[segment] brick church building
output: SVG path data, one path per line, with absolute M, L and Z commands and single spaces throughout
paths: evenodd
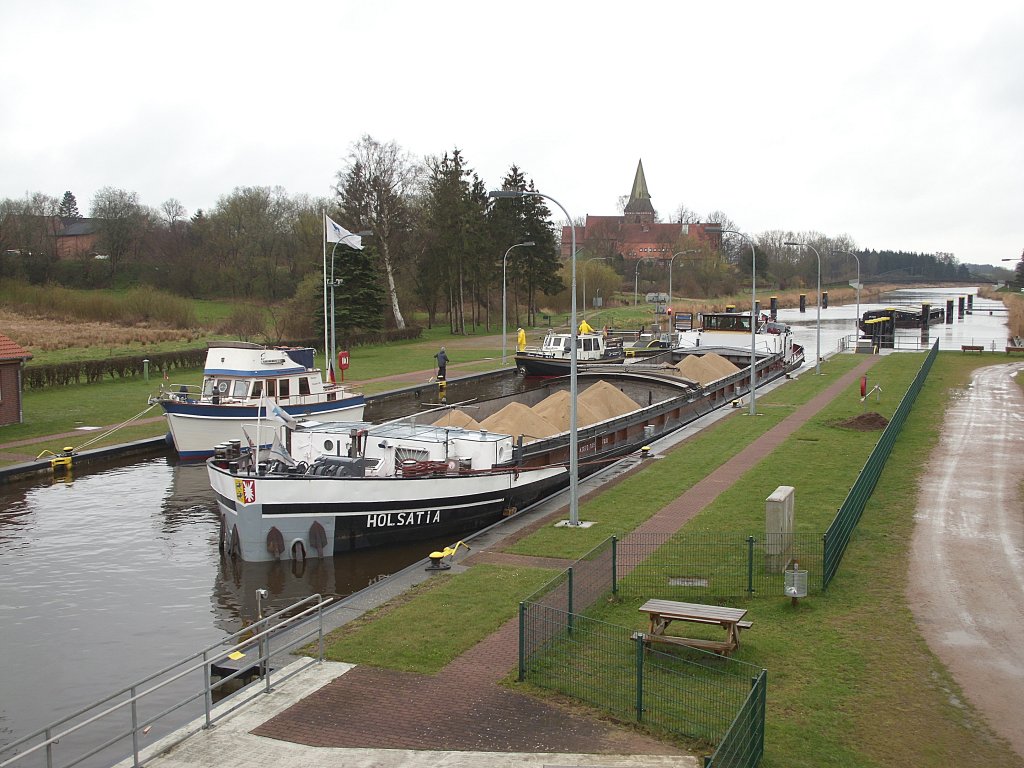
M 630 196 L 621 216 L 593 216 L 588 214 L 584 226 L 576 228 L 576 250 L 585 249 L 589 256 L 620 256 L 628 261 L 669 259 L 674 252 L 692 247 L 707 246 L 716 249 L 721 246 L 721 233 L 706 229 L 717 225 L 709 223 L 684 224 L 676 223 L 660 223 L 655 221 L 656 213 L 648 191 L 641 160 L 638 165 Z M 568 259 L 571 255 L 571 231 L 568 225 L 562 228 L 561 257 Z

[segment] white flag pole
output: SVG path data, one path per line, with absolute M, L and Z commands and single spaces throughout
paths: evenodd
M 328 331 L 327 284 L 327 264 L 326 259 L 327 225 L 327 220 L 326 211 L 322 209 L 323 239 L 323 305 L 325 352 L 325 371 L 329 364 Z

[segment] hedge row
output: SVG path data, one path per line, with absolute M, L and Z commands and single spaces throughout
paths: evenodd
M 54 364 L 27 365 L 23 373 L 24 389 L 35 389 L 72 384 L 99 382 L 108 376 L 112 379 L 144 375 L 145 371 L 144 360 L 148 360 L 150 375 L 161 376 L 162 372 L 177 369 L 195 369 L 204 367 L 208 347 L 201 347 L 176 351 L 133 356 L 127 356 Z M 417 326 L 402 330 L 393 329 L 379 332 L 366 332 L 349 334 L 339 341 L 338 349 L 350 349 L 361 346 L 419 338 L 423 330 Z M 307 346 L 317 348 L 318 339 L 287 342 L 286 346 Z
M 24 369 L 23 380 L 26 389 L 39 389 L 47 387 L 81 383 L 93 383 L 101 381 L 108 375 L 112 378 L 143 375 L 145 371 L 144 360 L 148 360 L 151 374 L 160 375 L 160 371 L 169 371 L 176 368 L 192 369 L 204 367 L 207 349 L 203 347 L 168 352 L 134 356 L 124 356 L 54 364 L 30 365 Z

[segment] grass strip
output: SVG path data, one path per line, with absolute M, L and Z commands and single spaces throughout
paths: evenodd
M 830 359 L 823 367 L 824 375 L 816 376 L 808 373 L 758 398 L 758 415 L 752 418 L 738 411 L 671 450 L 662 458 L 653 461 L 645 468 L 582 502 L 580 509 L 581 519 L 597 523 L 588 529 L 558 528 L 547 526 L 508 547 L 509 552 L 550 557 L 577 558 L 612 535 L 621 535 L 632 530 L 738 453 L 759 436 L 767 432 L 845 373 L 863 360 L 852 355 L 842 355 Z
M 552 578 L 552 570 L 536 568 L 518 568 L 481 564 L 461 573 L 439 573 L 412 591 L 330 634 L 327 639 L 326 657 L 332 660 L 381 666 L 399 670 L 429 674 L 435 673 L 516 615 L 519 601 Z

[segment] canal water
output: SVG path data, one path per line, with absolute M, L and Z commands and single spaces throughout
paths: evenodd
M 256 589 L 266 588 L 271 596 L 263 604 L 264 616 L 312 594 L 347 596 L 416 562 L 451 541 L 438 539 L 302 563 L 248 563 L 225 557 L 218 548 L 218 514 L 204 463 L 180 463 L 171 451 L 154 458 L 124 460 L 59 478 L 33 479 L 0 486 L 0 746 L 8 744 L 215 642 L 256 620 Z M 433 386 L 371 401 L 366 418 L 383 421 L 436 407 L 437 389 Z M 450 402 L 507 394 L 525 387 L 523 378 L 512 373 L 448 384 Z M 164 703 L 169 704 L 182 698 L 178 692 Z M 100 759 L 86 765 L 105 765 Z
M 271 593 L 266 613 L 311 594 L 346 596 L 415 562 L 449 541 L 427 541 L 405 547 L 352 554 L 304 563 L 246 563 L 223 557 L 217 546 L 217 511 L 203 464 L 181 464 L 170 454 L 90 469 L 65 480 L 35 480 L 0 486 L 0 745 L 6 744 L 240 629 L 256 617 L 256 589 L 265 588 Z M 979 343 L 999 349 L 1006 343 L 1005 314 L 975 297 L 973 315 L 930 330 L 944 349 L 959 349 L 960 343 Z M 821 349 L 827 356 L 855 331 L 856 307 L 851 304 L 822 310 Z M 366 416 L 377 422 L 429 407 L 437 392 L 431 386 L 371 407 Z M 523 386 L 522 378 L 507 374 L 472 385 L 449 383 L 449 402 L 504 393 Z M 812 369 L 818 331 L 814 307 L 803 313 L 783 309 L 779 320 L 792 324 Z M 861 312 L 898 303 L 944 305 L 946 297 L 963 295 L 938 289 L 923 293 L 898 292 L 882 304 L 861 304 Z

